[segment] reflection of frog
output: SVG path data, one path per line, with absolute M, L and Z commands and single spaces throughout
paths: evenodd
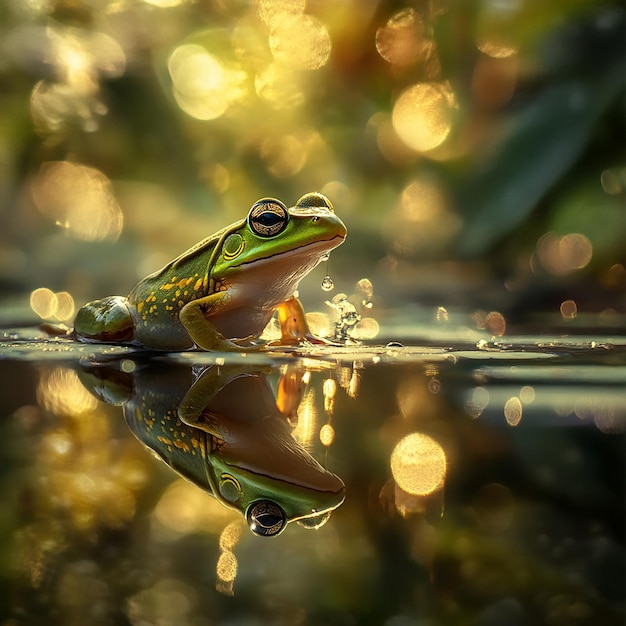
M 112 296 L 86 304 L 79 311 L 75 320 L 75 332 L 79 340 L 130 343 L 158 349 L 181 350 L 196 346 L 208 350 L 239 350 L 244 349 L 231 339 L 258 337 L 276 310 L 281 327 L 283 343 L 293 343 L 311 337 L 301 305 L 295 294 L 300 280 L 346 238 L 346 227 L 335 214 L 328 199 L 320 193 L 305 194 L 290 210 L 278 200 L 262 199 L 253 205 L 246 220 L 237 222 L 199 243 L 160 270 L 138 283 L 127 298 Z
M 204 370 L 195 381 L 191 367 L 184 365 L 157 366 L 153 365 L 126 375 L 116 367 L 94 366 L 79 372 L 82 381 L 97 397 L 113 404 L 123 404 L 125 417 L 134 435 L 178 473 L 214 496 L 222 503 L 244 514 L 252 531 L 260 536 L 273 536 L 282 531 L 288 522 L 297 520 L 305 527 L 320 527 L 343 501 L 345 488 L 342 480 L 324 468 L 295 441 L 289 421 L 293 418 L 303 390 L 302 370 L 291 369 L 279 382 L 278 400 L 273 394 L 266 374 L 236 366 L 214 367 Z

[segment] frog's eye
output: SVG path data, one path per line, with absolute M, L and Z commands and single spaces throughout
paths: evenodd
M 283 530 L 287 523 L 287 516 L 284 510 L 280 506 L 273 502 L 268 500 L 260 500 L 251 504 L 246 513 L 246 517 L 250 530 L 258 536 L 269 537 L 277 535 Z
M 266 198 L 260 200 L 254 204 L 249 213 L 247 221 L 252 231 L 256 234 L 262 237 L 272 237 L 282 232 L 289 222 L 289 213 L 286 206 L 280 201 L 270 198 Z
M 298 209 L 319 208 L 324 208 L 332 212 L 335 212 L 333 206 L 329 199 L 324 195 L 318 192 L 312 192 L 304 195 L 297 201 L 294 208 Z

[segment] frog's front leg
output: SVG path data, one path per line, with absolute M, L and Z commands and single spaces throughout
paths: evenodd
M 179 314 L 179 319 L 187 332 L 196 345 L 204 350 L 213 351 L 248 351 L 254 348 L 245 348 L 223 336 L 207 318 L 211 313 L 225 307 L 230 297 L 229 292 L 221 291 L 192 301 L 183 306 Z
M 194 427 L 221 438 L 225 438 L 224 427 L 224 415 L 220 419 L 220 426 L 212 420 L 212 413 L 206 410 L 214 397 L 225 387 L 237 378 L 248 376 L 268 375 L 272 371 L 270 366 L 260 366 L 253 371 L 244 370 L 240 364 L 228 364 L 220 366 L 212 366 L 202 371 L 197 379 L 186 393 L 178 408 L 178 416 L 183 423 L 189 426 Z

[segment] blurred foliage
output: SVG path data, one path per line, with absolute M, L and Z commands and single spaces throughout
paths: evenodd
M 321 190 L 329 196 L 349 227 L 349 242 L 333 255 L 332 272 L 346 281 L 367 276 L 388 306 L 412 302 L 493 307 L 522 314 L 537 309 L 556 311 L 565 296 L 578 302 L 579 310 L 610 315 L 623 311 L 626 162 L 624 106 L 626 13 L 621 2 L 493 0 L 453 3 L 442 0 L 342 2 L 291 0 L 228 3 L 217 0 L 6 0 L 0 7 L 0 185 L 1 285 L 13 293 L 42 287 L 69 291 L 78 302 L 108 293 L 125 293 L 137 280 L 215 229 L 243 216 L 258 197 L 272 195 L 292 204 L 304 191 Z M 578 248 L 560 241 L 566 235 L 577 235 Z M 557 237 L 552 248 L 540 247 L 544 236 Z

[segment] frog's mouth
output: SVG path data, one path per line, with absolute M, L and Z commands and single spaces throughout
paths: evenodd
M 331 251 L 343 243 L 346 239 L 346 235 L 338 233 L 327 239 L 316 240 L 316 241 L 280 252 L 274 252 L 250 261 L 243 261 L 238 267 L 242 267 L 265 264 L 265 263 L 282 259 L 289 259 L 292 257 L 301 257 L 310 255 L 314 258 L 311 259 L 312 263 L 309 267 L 313 267 L 321 261 L 324 254 Z M 316 259 L 316 253 L 320 254 Z

